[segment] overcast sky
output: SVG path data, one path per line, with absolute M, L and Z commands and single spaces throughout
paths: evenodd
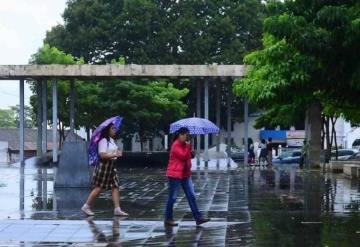
M 27 64 L 32 54 L 36 52 L 38 48 L 42 46 L 46 31 L 58 23 L 63 23 L 61 15 L 65 8 L 66 0 L 0 0 L 0 65 L 13 64 Z M 18 104 L 19 100 L 19 90 L 18 81 L 0 81 L 0 108 L 4 108 Z M 29 105 L 29 98 L 31 93 L 26 85 L 25 98 L 25 103 Z

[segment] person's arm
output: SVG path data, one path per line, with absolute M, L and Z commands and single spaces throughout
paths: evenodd
M 190 144 L 186 144 L 185 148 L 183 148 L 179 145 L 175 144 L 172 148 L 171 152 L 173 156 L 179 159 L 184 161 L 188 159 L 191 151 L 191 146 Z
M 100 153 L 100 156 L 102 160 L 109 160 L 114 158 L 121 157 L 122 155 L 122 151 L 119 151 L 119 150 L 115 153 L 110 153 L 104 152 Z

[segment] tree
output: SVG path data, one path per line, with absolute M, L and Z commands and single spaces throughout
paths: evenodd
M 128 139 L 138 132 L 142 149 L 145 141 L 158 135 L 161 131 L 168 132 L 170 123 L 184 116 L 188 107 L 182 101 L 187 94 L 189 89 L 176 89 L 173 84 L 166 81 L 134 82 L 132 81 L 108 81 L 101 84 L 101 92 L 99 97 L 101 98 L 100 107 L 109 117 L 113 115 L 122 115 L 124 119 L 122 128 L 123 138 Z
M 109 81 L 75 81 L 77 99 L 76 106 L 76 128 L 84 126 L 88 133 L 105 119 L 119 114 L 125 118 L 122 133 L 126 133 L 125 138 L 129 138 L 138 132 L 142 145 L 146 139 L 157 135 L 160 130 L 166 131 L 171 122 L 185 115 L 187 107 L 181 100 L 188 94 L 188 89 L 176 89 L 173 84 L 166 81 L 135 81 L 113 80 Z M 81 58 L 78 62 L 72 55 L 65 53 L 54 47 L 45 44 L 37 53 L 33 55 L 32 63 L 41 64 L 69 64 L 82 63 Z M 65 128 L 69 126 L 69 81 L 58 80 L 58 117 L 59 119 L 58 126 L 60 134 L 60 143 L 65 139 Z M 37 110 L 37 97 L 32 95 L 31 102 L 35 115 Z M 117 60 L 112 60 L 112 63 L 125 64 L 124 58 L 121 57 Z M 31 82 L 31 89 L 36 93 L 36 84 Z M 48 94 L 48 104 L 51 105 L 52 94 Z M 51 124 L 51 109 L 48 114 Z M 48 87 L 50 91 L 51 86 L 49 83 Z
M 228 0 L 222 1 L 184 0 L 180 1 L 172 0 L 108 0 L 102 1 L 70 0 L 63 14 L 64 25 L 59 25 L 47 32 L 45 42 L 77 57 L 84 57 L 86 63 L 109 63 L 113 59 L 124 56 L 128 63 L 149 64 L 170 64 L 174 63 L 185 64 L 210 64 L 214 63 L 227 64 L 241 63 L 245 53 L 259 47 L 264 13 L 263 5 L 260 0 Z
M 19 113 L 19 105 L 15 106 L 13 106 L 8 109 L 0 109 L 0 128 L 19 128 L 20 126 Z M 32 110 L 29 106 L 25 106 L 24 111 L 24 127 L 27 128 L 32 128 L 34 127 L 34 123 L 32 117 Z
M 282 122 L 294 121 L 296 114 L 307 112 L 307 118 L 311 121 L 313 127 L 317 122 L 318 129 L 311 134 L 319 136 L 310 142 L 310 149 L 313 155 L 320 149 L 321 111 L 330 104 L 347 119 L 357 121 L 359 113 L 356 109 L 358 102 L 357 96 L 360 92 L 360 84 L 359 80 L 360 63 L 355 54 L 360 54 L 360 5 L 358 1 L 313 1 L 299 0 L 297 1 L 269 1 L 267 8 L 269 15 L 264 22 L 263 48 L 250 54 L 245 58 L 245 62 L 252 66 L 245 79 L 237 81 L 234 86 L 235 92 L 239 95 L 245 95 L 266 109 L 269 116 L 276 121 Z M 319 159 L 317 156 L 312 163 L 318 163 Z
M 83 64 L 84 62 L 82 58 L 76 60 L 71 54 L 67 54 L 54 47 L 49 46 L 51 45 L 45 44 L 32 57 L 30 61 L 31 64 Z M 55 123 L 59 131 L 59 141 L 60 147 L 65 138 L 65 130 L 69 125 L 70 119 L 69 112 L 70 108 L 69 101 L 69 80 L 58 80 L 58 119 L 58 123 Z M 30 81 L 30 88 L 34 94 L 30 99 L 30 103 L 32 107 L 33 112 L 33 116 L 36 116 L 38 108 L 37 107 L 39 98 L 36 95 L 38 85 L 35 81 Z M 47 111 L 48 121 L 52 125 L 52 112 L 50 107 L 48 107 Z M 48 106 L 52 105 L 52 94 L 48 93 L 47 102 Z M 48 92 L 50 93 L 52 88 L 51 83 L 47 83 Z M 91 107 L 91 103 L 86 101 L 80 104 L 88 103 L 87 107 Z M 79 123 L 75 127 L 80 128 Z
M 222 1 L 184 0 L 180 1 L 172 0 L 110 0 L 100 1 L 72 0 L 68 2 L 63 15 L 65 25 L 58 25 L 47 32 L 45 42 L 64 51 L 76 57 L 83 57 L 86 63 L 106 64 L 122 56 L 126 59 L 127 63 L 146 64 L 241 64 L 246 53 L 260 47 L 261 43 L 262 23 L 265 14 L 264 7 L 261 0 L 228 0 Z M 188 114 L 192 115 L 196 111 L 194 95 L 188 95 L 184 100 L 189 106 Z M 192 92 L 196 91 L 194 82 L 172 81 L 179 88 L 189 88 Z M 236 118 L 241 119 L 241 113 L 237 109 L 243 109 L 239 100 L 233 99 L 233 111 Z M 222 109 L 226 108 L 226 97 L 222 97 Z M 210 94 L 215 96 L 215 90 L 211 86 Z M 227 88 L 223 87 L 222 92 L 227 95 Z M 222 119 L 222 124 L 227 120 Z
M 10 109 L 0 109 L 0 128 L 16 128 L 15 118 L 14 117 L 13 111 Z
M 32 128 L 35 126 L 35 122 L 33 118 L 33 115 L 32 108 L 28 106 L 25 106 L 24 109 L 24 128 Z M 10 109 L 12 112 L 13 117 L 15 125 L 18 129 L 20 126 L 20 119 L 19 117 L 20 107 L 21 106 L 18 105 L 10 107 Z

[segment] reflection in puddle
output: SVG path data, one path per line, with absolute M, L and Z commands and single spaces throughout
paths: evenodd
M 287 165 L 268 168 L 228 168 L 207 169 L 203 167 L 194 169 L 193 177 L 200 210 L 213 219 L 215 224 L 202 228 L 197 228 L 191 220 L 191 213 L 183 194 L 179 195 L 174 216 L 181 223 L 179 228 L 165 229 L 162 225 L 164 207 L 167 194 L 167 185 L 163 169 L 119 169 L 119 175 L 122 188 L 121 195 L 122 207 L 129 212 L 131 216 L 125 225 L 113 218 L 111 195 L 107 192 L 94 203 L 96 220 L 89 219 L 84 222 L 85 216 L 79 210 L 90 190 L 85 188 L 52 188 L 56 169 L 50 168 L 0 166 L 0 173 L 0 219 L 65 220 L 75 222 L 79 220 L 87 224 L 92 241 L 100 243 L 112 242 L 116 246 L 125 246 L 149 244 L 175 246 L 190 244 L 209 246 L 220 246 L 227 245 L 246 246 L 250 245 L 265 246 L 331 246 L 338 245 L 351 246 L 360 241 L 360 184 L 358 180 L 351 180 L 339 174 L 322 173 L 318 171 L 300 171 L 297 166 Z M 96 222 L 105 219 L 106 224 Z M 229 226 L 229 222 L 240 222 Z M 149 222 L 156 222 L 154 226 Z

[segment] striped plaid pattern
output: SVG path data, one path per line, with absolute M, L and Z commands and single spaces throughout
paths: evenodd
M 110 160 L 103 162 L 102 160 L 99 165 L 100 166 L 96 166 L 93 174 L 92 185 L 95 187 L 101 187 L 102 189 L 109 190 L 113 188 L 119 188 L 119 181 L 115 165 L 116 160 Z

